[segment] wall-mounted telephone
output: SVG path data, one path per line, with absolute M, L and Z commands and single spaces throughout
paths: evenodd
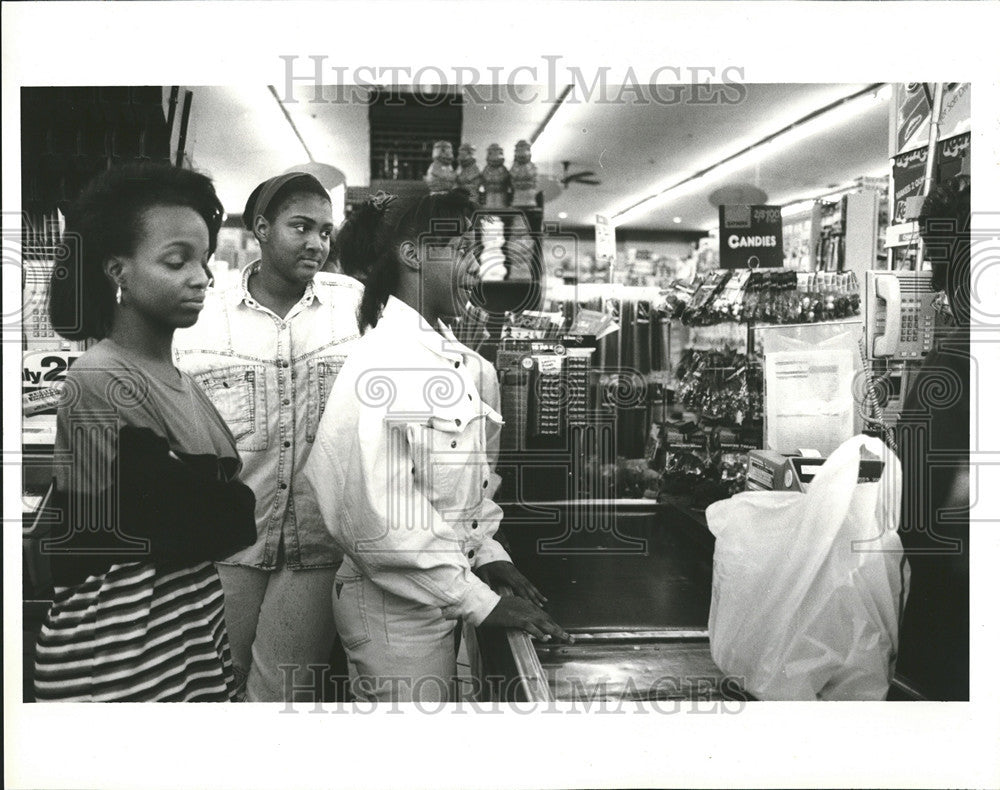
M 932 349 L 935 313 L 932 305 L 935 295 L 931 285 L 931 272 L 887 271 L 867 271 L 866 276 L 866 308 L 867 352 L 870 359 L 885 358 L 920 362 Z

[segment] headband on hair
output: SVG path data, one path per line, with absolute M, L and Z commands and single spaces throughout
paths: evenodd
M 389 194 L 381 190 L 374 195 L 370 195 L 367 199 L 367 203 L 373 208 L 380 213 L 384 213 L 390 204 L 397 199 L 396 195 Z
M 265 214 L 274 198 L 282 187 L 294 180 L 303 179 L 314 181 L 317 186 L 325 192 L 319 181 L 312 175 L 302 172 L 292 172 L 276 176 L 265 182 L 255 202 L 251 221 L 252 225 L 258 216 Z

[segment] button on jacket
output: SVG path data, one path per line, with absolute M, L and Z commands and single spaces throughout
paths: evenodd
M 176 364 L 195 378 L 233 431 L 243 463 L 242 479 L 256 494 L 257 543 L 229 558 L 226 563 L 272 570 L 279 566 L 279 545 L 285 566 L 292 569 L 335 567 L 343 557 L 324 527 L 313 496 L 302 473 L 334 380 L 358 335 L 357 310 L 362 290 L 359 282 L 341 275 L 319 273 L 307 287 L 302 298 L 283 319 L 254 300 L 247 288 L 250 275 L 259 265 L 257 261 L 244 269 L 240 282 L 227 290 L 211 291 L 196 326 L 176 332 L 174 346 Z
M 490 451 L 502 421 L 499 413 L 481 398 L 476 381 L 488 377 L 488 363 L 452 337 L 443 337 L 403 302 L 391 296 L 377 325 L 358 341 L 335 384 L 306 471 L 328 528 L 346 555 L 341 573 L 359 572 L 383 589 L 418 603 L 440 607 L 446 619 L 464 618 L 479 626 L 500 599 L 472 570 L 490 562 L 511 559 L 493 537 L 503 514 L 491 498 L 500 480 L 491 470 Z

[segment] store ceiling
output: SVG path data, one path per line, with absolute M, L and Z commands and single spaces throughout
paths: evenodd
M 602 183 L 598 186 L 572 184 L 546 205 L 546 219 L 561 218 L 566 225 L 592 225 L 596 213 L 611 215 L 732 154 L 820 108 L 866 87 L 861 84 L 746 84 L 744 97 L 728 91 L 737 104 L 644 103 L 631 93 L 625 103 L 566 101 L 559 107 L 532 150 L 541 175 L 561 177 L 565 160 L 570 162 L 570 172 L 593 170 Z M 864 111 L 745 169 L 707 180 L 699 188 L 629 219 L 627 229 L 700 230 L 717 225 L 718 214 L 707 197 L 718 186 L 741 183 L 758 186 L 773 204 L 787 204 L 864 176 L 888 173 L 889 101 L 872 102 Z M 247 195 L 260 180 L 309 160 L 268 87 L 195 87 L 187 149 L 195 166 L 213 175 L 228 212 L 241 213 Z M 300 85 L 295 92 L 296 102 L 283 104 L 314 158 L 343 170 L 349 186 L 369 185 L 368 105 L 359 100 L 313 102 L 314 89 Z M 517 98 L 504 88 L 464 89 L 463 139 L 476 145 L 481 166 L 489 143 L 503 144 L 510 166 L 515 141 L 533 136 L 554 105 L 546 87 L 521 86 Z

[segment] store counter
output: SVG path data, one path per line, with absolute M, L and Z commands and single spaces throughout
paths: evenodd
M 493 699 L 505 701 L 686 699 L 690 700 L 753 699 L 731 678 L 726 678 L 711 659 L 707 627 L 711 596 L 714 537 L 708 529 L 703 510 L 684 497 L 669 497 L 659 503 L 648 500 L 613 500 L 506 506 L 503 530 L 516 565 L 548 598 L 547 610 L 558 623 L 575 636 L 574 644 L 537 642 L 520 631 L 478 630 L 484 683 Z M 919 701 L 928 697 L 899 674 L 890 683 L 888 701 Z
M 520 630 L 499 634 L 482 628 L 479 633 L 483 670 L 494 698 L 512 700 L 635 699 L 747 699 L 736 683 L 724 677 L 710 658 L 707 627 L 711 593 L 711 555 L 667 507 L 648 500 L 600 500 L 505 506 L 503 532 L 517 567 L 548 597 L 547 611 L 577 640 L 572 644 L 534 642 Z

